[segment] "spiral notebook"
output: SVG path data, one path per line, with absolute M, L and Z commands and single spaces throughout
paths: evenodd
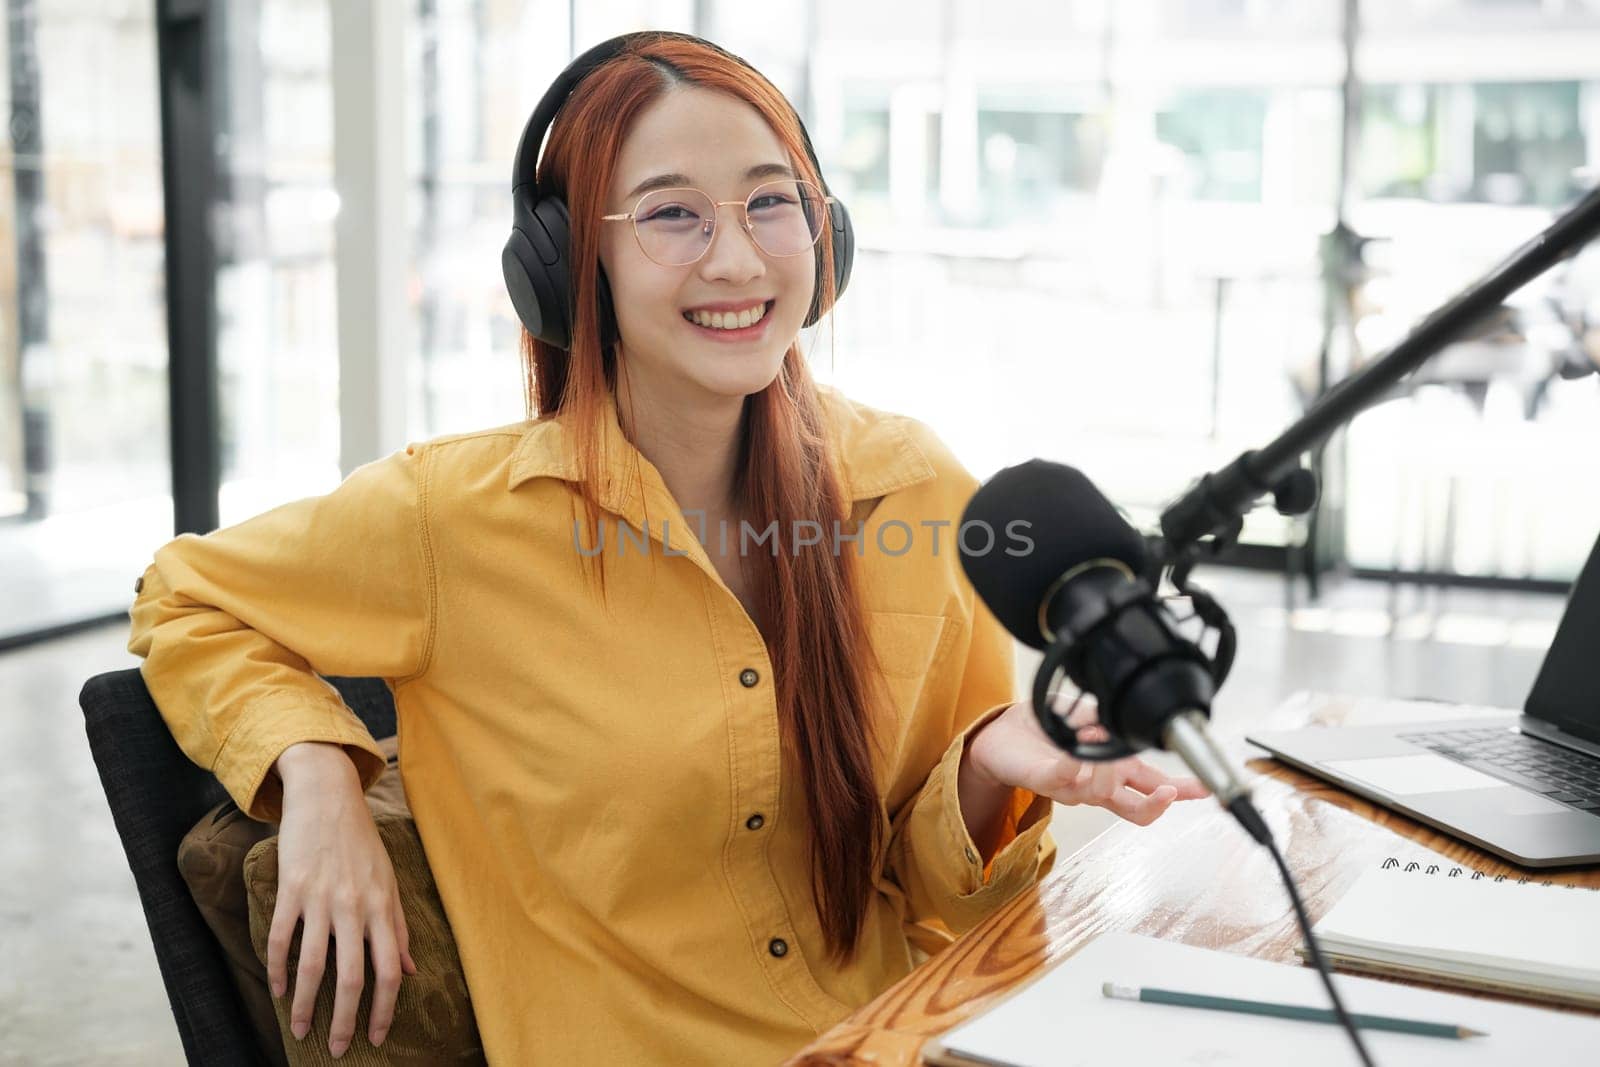
M 1561 1003 L 1600 1008 L 1600 892 L 1529 877 L 1495 876 L 1446 863 L 1426 863 L 1389 858 L 1377 869 L 1367 871 L 1314 927 L 1319 944 L 1333 966 L 1352 971 L 1417 979 Z

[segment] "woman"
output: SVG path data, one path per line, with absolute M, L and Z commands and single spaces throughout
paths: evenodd
M 287 995 L 286 953 L 297 922 L 305 926 L 292 1000 L 296 1036 L 305 1034 L 332 936 L 339 980 L 330 1043 L 337 1054 L 352 1041 L 367 941 L 376 977 L 368 1040 L 382 1042 L 409 957 L 392 871 L 360 795 L 384 767 L 374 741 L 315 673 L 384 676 L 395 694 L 405 789 L 456 938 L 491 1063 L 771 1063 L 796 1050 L 1047 871 L 1054 851 L 1045 832 L 1052 801 L 1099 804 L 1142 824 L 1201 787 L 1133 761 L 1087 769 L 1048 744 L 1026 704 L 1013 704 L 1012 642 L 964 581 L 951 533 L 976 482 L 926 428 L 815 386 L 796 341 L 803 322 L 834 299 L 833 240 L 798 118 L 773 87 L 740 61 L 693 37 L 635 34 L 577 85 L 551 126 L 537 185 L 568 205 L 574 315 L 567 349 L 523 336 L 531 422 L 423 443 L 355 471 L 335 492 L 162 548 L 143 578 L 130 647 L 178 741 L 257 819 L 280 819 L 280 889 L 268 948 L 274 993 Z

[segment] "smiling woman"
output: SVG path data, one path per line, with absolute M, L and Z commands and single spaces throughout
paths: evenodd
M 836 255 L 809 143 L 794 112 L 765 78 L 725 53 L 695 41 L 662 35 L 640 38 L 590 71 L 557 112 L 537 175 L 540 195 L 564 198 L 572 219 L 572 273 L 576 319 L 570 351 L 536 340 L 528 353 L 536 386 L 529 411 L 573 413 L 579 428 L 576 459 L 585 484 L 598 484 L 600 456 L 582 434 L 595 420 L 584 411 L 614 397 L 625 432 L 657 469 L 677 504 L 719 520 L 834 521 L 848 512 L 829 462 L 823 414 L 797 339 L 800 328 L 832 305 L 837 271 L 823 269 Z M 859 931 L 881 834 L 872 797 L 865 673 L 868 655 L 852 557 L 821 553 L 752 557 L 729 551 L 712 563 L 767 641 L 773 660 L 780 721 L 799 770 L 812 829 L 812 880 L 832 951 L 847 954 Z M 773 255 L 759 242 L 752 213 L 773 210 L 768 197 L 791 204 L 794 221 Z M 726 331 L 728 314 L 762 307 L 760 320 Z M 589 497 L 589 516 L 598 521 L 598 502 Z M 775 170 L 797 176 L 773 183 Z
M 1054 856 L 1046 830 L 1052 800 L 1102 804 L 1141 823 L 1161 814 L 1187 788 L 1134 761 L 1088 771 L 1049 745 L 1027 703 L 1014 703 L 1012 640 L 977 599 L 949 539 L 977 483 L 925 425 L 858 404 L 812 382 L 798 334 L 829 311 L 848 279 L 854 244 L 845 205 L 831 199 L 799 117 L 764 76 L 705 40 L 649 32 L 611 40 L 580 57 L 552 86 L 525 129 L 514 174 L 514 227 L 501 261 L 523 336 L 529 421 L 423 443 L 360 469 L 333 492 L 161 550 L 141 585 L 130 649 L 146 658 L 143 676 L 186 753 L 216 773 L 248 814 L 281 819 L 278 892 L 269 940 L 268 975 L 282 987 L 293 931 L 304 927 L 292 1003 L 296 1034 L 307 1032 L 330 939 L 339 965 L 329 1044 L 350 1047 L 368 950 L 376 980 L 365 1033 L 381 1043 L 411 964 L 391 866 L 359 793 L 384 769 L 380 750 L 316 674 L 383 676 L 394 690 L 401 779 L 457 944 L 488 1061 L 603 1064 L 775 1063 L 845 1017 L 1043 875 Z M 866 532 L 892 526 L 918 535 L 890 545 Z

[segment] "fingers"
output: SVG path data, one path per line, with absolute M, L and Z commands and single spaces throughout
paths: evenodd
M 1068 805 L 1083 804 L 1105 806 L 1123 782 L 1113 762 L 1080 762 L 1065 754 L 1058 752 L 1043 759 L 1044 767 L 1035 777 L 1034 792 L 1046 794 L 1054 801 Z
M 315 1021 L 324 978 L 333 984 L 326 1045 L 334 1058 L 341 1057 L 353 1043 L 366 983 L 368 942 L 372 944 L 373 973 L 369 1036 L 375 1045 L 385 1039 L 393 1022 L 403 973 L 415 973 L 392 867 L 371 812 L 362 801 L 346 759 L 337 786 L 315 780 L 290 803 L 286 801 L 279 833 L 280 883 L 279 909 L 269 933 L 269 981 L 280 996 L 297 917 L 301 927 L 301 945 L 292 983 L 293 1002 L 287 1013 L 295 1040 L 303 1040 Z
M 1081 744 L 1091 744 L 1107 742 L 1111 740 L 1110 732 L 1103 726 L 1095 724 L 1079 727 L 1075 730 L 1077 741 Z
M 1144 793 L 1149 793 L 1162 785 L 1171 785 L 1176 791 L 1176 800 L 1198 799 L 1209 795 L 1209 791 L 1198 779 L 1190 776 L 1174 777 L 1139 759 L 1128 759 L 1119 762 L 1124 765 L 1126 783 Z
M 1115 791 L 1104 806 L 1122 818 L 1139 826 L 1146 826 L 1164 814 L 1177 797 L 1177 789 L 1169 784 L 1163 784 L 1147 795 L 1125 786 Z
M 325 968 L 328 943 L 328 918 L 316 910 L 308 910 L 305 915 L 291 1014 L 291 1030 L 296 1039 L 303 1039 L 310 1028 L 317 994 Z
M 367 1038 L 375 1046 L 381 1046 L 391 1028 L 403 974 L 418 973 L 409 953 L 408 935 L 395 888 L 384 903 L 375 903 L 369 908 L 370 918 L 365 921 L 352 909 L 349 918 L 334 923 L 336 963 L 335 1001 L 329 1031 L 329 1051 L 335 1058 L 342 1056 L 352 1043 L 364 985 L 367 941 L 371 942 L 374 982 Z M 326 968 L 329 922 L 308 909 L 294 988 L 295 995 L 291 1013 L 291 1029 L 296 1039 L 303 1039 L 312 1027 L 317 996 Z M 281 979 L 271 979 L 274 967 L 283 974 L 295 923 L 291 907 L 277 908 L 269 938 L 269 976 L 276 995 L 281 995 Z
M 1124 770 L 1119 764 L 1123 761 L 1106 761 L 1093 764 L 1088 786 L 1091 802 L 1105 807 L 1123 785 L 1125 779 Z
M 1156 767 L 1136 758 L 1128 758 L 1117 762 L 1122 765 L 1124 779 L 1127 784 L 1145 793 L 1149 793 L 1160 786 L 1169 782 L 1168 776 Z
M 363 987 L 366 951 L 362 927 L 353 908 L 338 923 L 336 929 L 337 947 L 337 978 L 334 1008 L 329 1033 L 329 1052 L 338 1058 L 349 1046 L 354 1035 L 355 1021 Z
M 1059 690 L 1050 695 L 1050 710 L 1068 726 L 1074 730 L 1080 743 L 1096 743 L 1110 740 L 1110 735 L 1099 723 L 1099 713 L 1097 701 L 1091 694 Z
M 1171 778 L 1156 768 L 1137 759 L 1130 759 L 1082 764 L 1077 767 L 1075 778 L 1067 788 L 1051 795 L 1058 802 L 1100 806 L 1137 825 L 1147 825 L 1163 814 L 1177 799 L 1192 799 L 1207 795 L 1203 786 L 1194 778 Z
M 284 886 L 284 890 L 277 899 L 268 937 L 268 976 L 273 998 L 283 997 L 287 989 L 287 960 L 295 928 L 300 916 L 298 896 Z
M 392 899 L 392 911 L 394 919 L 394 926 L 398 949 L 404 971 L 408 975 L 414 975 L 418 973 L 417 967 L 409 952 L 409 934 L 397 886 Z
M 402 966 L 395 926 L 387 914 L 382 914 L 368 928 L 367 933 L 374 972 L 374 984 L 369 1022 L 368 1039 L 374 1047 L 381 1046 L 393 1020 L 396 999 L 401 982 Z

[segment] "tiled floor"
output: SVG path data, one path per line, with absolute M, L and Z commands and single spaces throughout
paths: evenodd
M 183 1059 L 131 878 L 87 749 L 76 697 L 85 677 L 135 663 L 123 648 L 125 626 L 115 625 L 0 655 L 0 939 L 0 1067 L 53 1067 L 82 1064 L 169 1065 Z M 1286 611 L 1281 578 L 1222 571 L 1207 577 L 1239 624 L 1241 643 L 1236 671 L 1217 701 L 1216 717 L 1223 730 L 1243 730 L 1294 689 L 1311 688 L 1369 696 L 1421 697 L 1516 706 L 1530 685 L 1562 604 L 1559 597 L 1405 590 L 1391 622 L 1384 585 L 1345 582 L 1314 610 Z M 1110 817 L 1096 810 L 1061 808 L 1053 828 L 1063 853 L 1074 849 L 1109 825 Z M 1034 656 L 1019 657 L 1019 669 L 1030 679 Z
M 0 869 L 0 1066 L 35 1067 L 88 1064 L 172 1065 L 184 1060 L 132 879 L 87 747 L 76 693 L 90 674 L 135 664 L 123 648 L 125 625 L 97 629 L 0 656 Z

